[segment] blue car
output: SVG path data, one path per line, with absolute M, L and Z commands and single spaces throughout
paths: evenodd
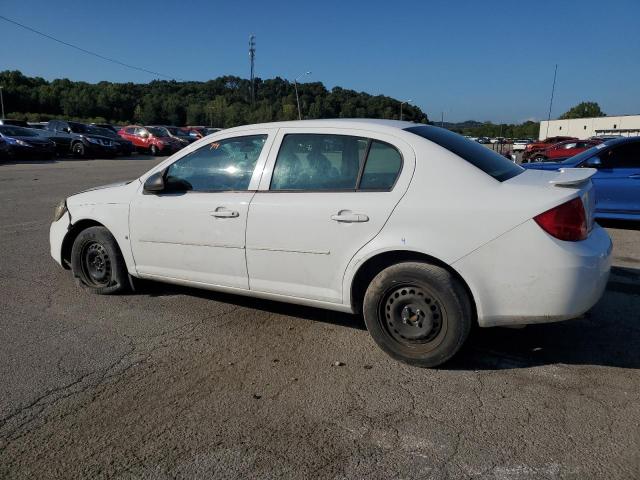
M 597 172 L 592 178 L 596 199 L 595 217 L 603 219 L 632 220 L 640 220 L 640 137 L 632 137 L 609 140 L 579 154 L 559 162 L 528 163 L 521 166 L 528 169 L 555 170 L 562 168 L 597 168 Z

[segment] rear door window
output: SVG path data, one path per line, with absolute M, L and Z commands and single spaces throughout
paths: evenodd
M 391 190 L 396 181 L 402 167 L 402 157 L 399 151 L 394 147 L 386 143 L 374 140 L 371 143 L 367 157 L 365 167 L 359 185 L 359 190 Z
M 402 168 L 402 156 L 394 146 L 384 142 L 368 138 L 345 135 L 323 134 L 287 134 L 283 140 L 276 161 L 271 181 L 270 190 L 277 191 L 350 191 L 363 190 L 388 191 L 392 189 Z
M 431 141 L 455 154 L 500 182 L 507 180 L 523 172 L 525 170 L 511 161 L 488 148 L 476 142 L 471 141 L 458 134 L 442 128 L 424 125 L 420 126 L 410 127 L 405 130 Z
M 354 136 L 326 134 L 286 134 L 283 140 L 276 161 L 271 182 L 270 190 L 289 190 L 324 191 L 355 190 L 361 165 L 364 160 L 369 143 L 368 139 Z

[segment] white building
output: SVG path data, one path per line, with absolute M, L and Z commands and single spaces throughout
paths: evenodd
M 588 118 L 542 121 L 540 121 L 539 140 L 549 137 L 558 136 L 567 136 L 576 137 L 580 139 L 586 139 L 592 136 L 614 135 L 631 136 L 640 136 L 640 115 L 624 115 L 622 116 L 611 116 Z

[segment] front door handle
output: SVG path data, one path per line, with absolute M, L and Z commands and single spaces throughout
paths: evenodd
M 628 178 L 635 179 L 640 179 L 640 173 L 638 174 L 633 174 L 628 177 Z
M 367 215 L 363 214 L 354 213 L 348 210 L 343 210 L 338 212 L 338 214 L 332 215 L 330 218 L 335 221 L 342 223 L 352 223 L 365 222 L 369 221 L 369 217 Z
M 239 216 L 239 213 L 236 211 L 229 210 L 223 207 L 218 207 L 215 211 L 211 212 L 211 216 L 218 218 L 235 218 Z

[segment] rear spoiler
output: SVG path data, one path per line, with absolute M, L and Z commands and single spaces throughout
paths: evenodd
M 557 171 L 558 176 L 549 181 L 549 184 L 561 187 L 578 187 L 587 182 L 598 171 L 594 168 L 562 168 Z

